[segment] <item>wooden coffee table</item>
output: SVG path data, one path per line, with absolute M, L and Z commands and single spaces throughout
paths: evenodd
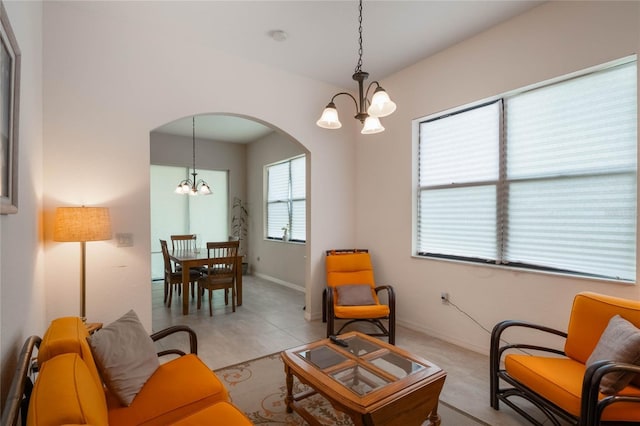
M 281 355 L 286 373 L 287 394 L 286 398 L 287 412 L 297 411 L 311 426 L 321 424 L 298 402 L 317 393 L 325 397 L 336 409 L 345 413 L 351 417 L 355 425 L 397 425 L 401 426 L 420 425 L 427 419 L 434 426 L 440 425 L 440 418 L 437 412 L 438 401 L 447 373 L 429 361 L 382 341 L 358 332 L 349 332 L 338 337 L 347 342 L 348 347 L 342 347 L 326 339 L 284 351 Z M 310 390 L 293 396 L 293 376 L 301 382 L 309 386 Z

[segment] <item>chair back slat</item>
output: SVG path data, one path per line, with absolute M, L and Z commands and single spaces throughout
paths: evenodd
M 565 352 L 569 357 L 581 362 L 585 363 L 593 351 L 611 318 L 617 314 L 640 329 L 640 301 L 626 299 L 589 292 L 582 292 L 576 295 L 571 312 L 565 345 Z
M 186 234 L 184 235 L 171 235 L 172 247 L 173 250 L 192 250 L 196 248 L 196 234 Z
M 210 280 L 231 280 L 235 279 L 235 270 L 237 262 L 237 258 L 239 245 L 239 241 L 228 241 L 224 242 L 208 242 L 207 244 L 208 268 L 206 269 L 205 276 Z

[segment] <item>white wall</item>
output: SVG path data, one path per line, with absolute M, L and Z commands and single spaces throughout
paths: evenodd
M 43 189 L 42 180 L 43 143 L 42 110 L 42 4 L 37 2 L 22 2 L 4 1 L 5 6 L 22 55 L 21 88 L 20 98 L 18 214 L 0 216 L 0 330 L 1 400 L 4 405 L 19 351 L 27 337 L 43 330 L 46 325 L 44 311 L 44 288 L 41 210 Z
M 379 135 L 359 137 L 357 152 L 357 246 L 371 248 L 378 282 L 394 284 L 397 291 L 399 323 L 476 350 L 487 351 L 490 335 L 457 310 L 440 302 L 440 291 L 448 292 L 453 302 L 489 329 L 499 320 L 520 318 L 566 330 L 571 301 L 578 291 L 589 290 L 636 299 L 640 297 L 639 286 L 496 267 L 437 260 L 412 258 L 412 216 L 415 212 L 413 158 L 416 148 L 412 140 L 411 120 L 639 52 L 640 2 L 550 2 L 431 57 L 384 80 L 383 84 L 398 105 L 397 113 L 383 120 L 387 131 Z
M 264 166 L 272 163 L 304 154 L 308 154 L 302 146 L 279 132 L 274 132 L 248 145 L 247 157 L 248 195 L 250 211 L 250 239 L 249 260 L 252 274 L 268 279 L 301 291 L 305 291 L 306 244 L 269 240 L 265 239 L 264 218 L 265 197 Z
M 322 289 L 324 285 L 323 249 L 336 244 L 351 244 L 354 239 L 352 192 L 354 154 L 353 125 L 329 135 L 314 125 L 320 107 L 337 88 L 246 61 L 206 47 L 201 40 L 185 31 L 178 34 L 153 25 L 154 8 L 171 7 L 161 2 L 108 2 L 44 2 L 44 129 L 46 136 L 44 154 L 46 267 L 55 272 L 47 275 L 47 318 L 78 314 L 78 247 L 71 243 L 51 242 L 51 224 L 55 207 L 62 205 L 98 205 L 110 207 L 114 232 L 132 232 L 135 246 L 128 248 L 117 248 L 114 241 L 87 243 L 87 314 L 90 320 L 110 322 L 133 307 L 147 328 L 151 328 L 151 315 L 149 253 L 149 131 L 177 118 L 202 113 L 229 113 L 249 116 L 273 125 L 304 145 L 311 153 L 314 162 L 311 172 L 310 243 L 307 247 L 307 315 L 319 312 Z M 335 224 L 330 213 L 340 210 L 342 220 Z M 340 193 L 325 191 L 321 188 L 342 187 Z M 197 1 L 183 7 L 202 7 Z

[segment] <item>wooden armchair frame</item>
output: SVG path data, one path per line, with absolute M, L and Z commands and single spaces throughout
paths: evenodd
M 517 327 L 536 330 L 542 332 L 562 337 L 566 340 L 569 335 L 565 332 L 544 326 L 522 321 L 507 320 L 499 323 L 494 327 L 491 335 L 490 358 L 490 406 L 498 411 L 500 400 L 506 404 L 534 425 L 539 426 L 544 425 L 508 398 L 515 397 L 520 397 L 530 402 L 541 411 L 554 426 L 561 426 L 560 419 L 578 426 L 596 426 L 607 423 L 601 421 L 603 410 L 613 404 L 623 402 L 640 403 L 640 396 L 618 395 L 607 396 L 600 398 L 600 383 L 604 375 L 613 371 L 622 371 L 640 373 L 640 366 L 609 361 L 598 361 L 586 369 L 582 383 L 580 414 L 576 416 L 540 395 L 513 377 L 501 365 L 506 351 L 515 349 L 564 356 L 568 356 L 562 350 L 536 345 L 517 343 L 509 343 L 501 346 L 502 336 L 507 329 Z M 501 380 L 510 385 L 503 387 L 499 384 Z M 615 425 L 626 424 L 617 421 Z

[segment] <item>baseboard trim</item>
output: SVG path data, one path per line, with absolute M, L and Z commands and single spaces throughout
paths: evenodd
M 396 319 L 397 325 L 437 338 L 441 340 L 472 351 L 485 355 L 489 353 L 489 349 L 490 348 L 471 344 L 467 341 L 453 338 L 449 335 L 443 334 L 432 329 L 410 322 Z
M 300 292 L 305 293 L 305 288 L 289 282 L 264 274 L 254 272 L 253 275 L 257 277 L 283 286 Z

